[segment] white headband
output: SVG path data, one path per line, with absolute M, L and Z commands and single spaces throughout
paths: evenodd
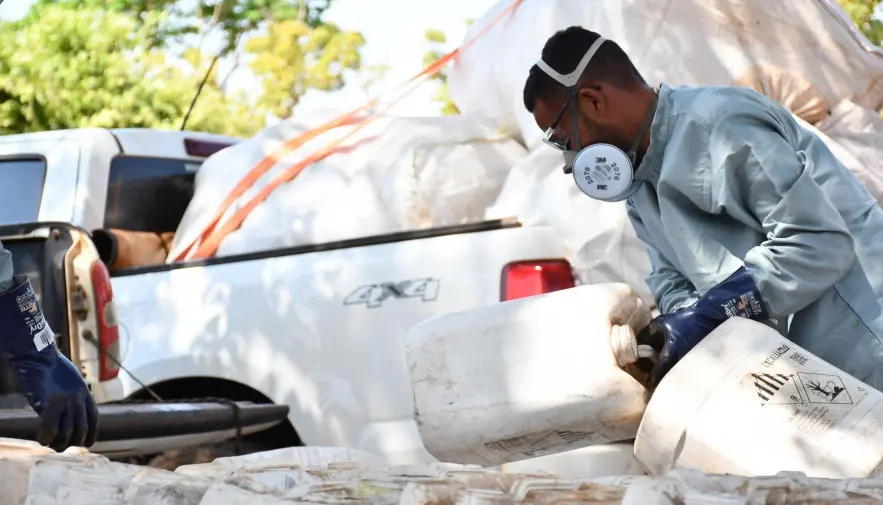
M 593 43 L 585 54 L 580 62 L 574 70 L 567 74 L 561 74 L 553 69 L 541 58 L 537 61 L 536 65 L 548 75 L 564 86 L 569 88 L 575 86 L 579 80 L 587 66 L 597 51 L 606 39 L 600 36 L 597 40 Z

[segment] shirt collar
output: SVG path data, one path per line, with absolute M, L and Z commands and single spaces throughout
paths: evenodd
M 649 147 L 635 173 L 635 177 L 650 182 L 654 187 L 658 181 L 666 146 L 669 139 L 673 89 L 664 83 L 659 86 L 657 107 L 651 125 Z

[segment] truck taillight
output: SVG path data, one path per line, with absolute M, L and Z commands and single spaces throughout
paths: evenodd
M 501 283 L 501 302 L 570 288 L 574 287 L 574 277 L 569 262 L 562 259 L 555 260 L 541 260 L 512 262 L 503 267 Z
M 106 381 L 117 377 L 119 373 L 119 333 L 113 301 L 113 292 L 109 272 L 102 261 L 94 261 L 91 266 L 91 277 L 95 300 L 95 310 L 97 314 L 99 354 L 99 381 Z

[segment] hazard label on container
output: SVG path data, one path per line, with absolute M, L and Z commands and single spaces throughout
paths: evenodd
M 809 403 L 835 404 L 852 405 L 853 401 L 842 379 L 836 375 L 809 373 L 797 373 L 800 379 L 806 393 Z
M 759 373 L 752 373 L 751 376 L 757 395 L 762 405 L 788 405 L 803 404 L 804 402 L 799 390 L 799 387 L 793 375 L 783 374 Z
M 781 419 L 795 429 L 810 437 L 824 436 L 834 427 L 840 425 L 867 393 L 861 388 L 856 386 L 848 386 L 840 375 L 828 373 L 804 372 L 782 367 L 778 370 L 761 372 L 755 370 L 744 375 L 743 384 L 749 388 L 764 411 L 775 419 Z

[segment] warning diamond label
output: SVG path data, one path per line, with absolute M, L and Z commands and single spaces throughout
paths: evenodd
M 761 373 L 752 373 L 751 375 L 757 395 L 760 400 L 762 405 L 795 405 L 804 403 L 793 375 Z

